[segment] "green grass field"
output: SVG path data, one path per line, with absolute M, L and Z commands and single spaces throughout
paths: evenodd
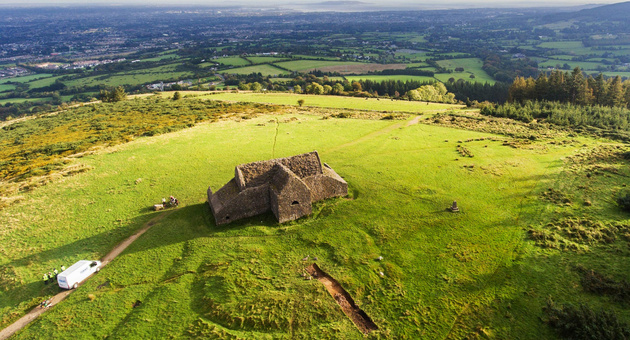
M 437 62 L 441 67 L 453 70 L 458 67 L 463 67 L 465 72 L 455 72 L 448 74 L 444 73 L 434 75 L 438 80 L 445 82 L 452 77 L 456 80 L 461 79 L 468 81 L 472 81 L 484 83 L 487 82 L 491 84 L 495 83 L 494 79 L 482 69 L 483 63 L 479 58 L 466 58 L 462 59 L 455 59 L 441 60 Z M 471 74 L 475 76 L 474 78 L 470 78 Z
M 286 75 L 290 74 L 287 71 L 280 69 L 268 64 L 263 64 L 259 65 L 249 66 L 244 67 L 222 70 L 221 73 L 230 74 L 242 74 L 247 75 L 253 73 L 260 73 L 264 76 Z
M 612 55 L 617 56 L 628 56 L 626 55 L 630 54 L 630 49 L 627 48 L 625 49 L 607 51 L 610 52 Z
M 570 65 L 571 69 L 578 67 L 585 71 L 592 71 L 597 70 L 597 66 L 606 66 L 605 64 L 594 62 L 579 62 L 567 60 L 559 60 L 549 59 L 543 62 L 539 62 L 538 64 L 540 68 L 555 67 L 558 65 L 563 66 L 566 62 L 566 64 Z
M 549 56 L 550 59 L 561 60 L 571 61 L 575 56 L 569 55 L 552 55 L 554 56 Z
M 293 78 L 277 77 L 279 78 L 271 78 L 269 79 L 273 82 L 284 82 L 293 80 Z M 344 78 L 345 77 L 339 77 L 331 76 L 333 77 L 328 77 L 329 81 L 343 82 Z
M 432 69 L 427 63 L 423 62 L 420 62 L 416 63 L 411 63 L 407 64 L 407 67 L 410 68 L 419 68 L 428 69 Z
M 156 57 L 144 59 L 141 60 L 143 61 L 161 61 L 167 59 L 177 59 L 180 57 L 175 53 L 169 53 L 167 54 L 163 54 Z
M 47 101 L 51 99 L 50 97 L 47 97 L 43 98 L 18 98 L 0 99 L 0 105 L 3 105 L 9 103 L 14 103 L 33 102 L 42 102 Z
M 447 82 L 450 78 L 454 78 L 456 81 L 460 79 L 471 82 L 476 82 L 494 84 L 496 81 L 485 72 L 479 78 L 475 73 L 475 78 L 471 78 L 471 73 L 466 71 L 464 72 L 443 73 L 435 74 L 436 79 L 442 82 Z
M 251 61 L 251 62 L 255 64 L 266 63 L 271 63 L 275 62 L 282 61 L 290 60 L 290 58 L 283 57 L 267 56 L 248 56 L 247 59 Z
M 295 71 L 305 71 L 329 66 L 350 65 L 362 64 L 357 62 L 352 62 L 317 60 L 297 60 L 293 61 L 282 62 L 276 63 L 277 65 L 290 70 Z
M 554 49 L 560 51 L 564 54 L 579 55 L 586 55 L 596 53 L 588 47 L 585 47 L 581 41 L 550 41 L 540 43 L 537 47 L 541 48 L 550 49 Z
M 436 53 L 435 56 L 442 57 L 446 57 L 463 58 L 469 56 L 469 54 L 467 53 L 457 52 L 454 52 L 450 53 Z
M 612 77 L 614 77 L 618 75 L 623 78 L 630 78 L 630 72 L 602 72 L 605 76 Z
M 14 90 L 16 88 L 15 85 L 7 84 L 0 84 L 0 92 L 6 92 Z
M 293 105 L 297 106 L 297 102 L 300 98 L 305 100 L 304 106 L 366 110 L 381 111 L 395 111 L 415 113 L 423 113 L 429 111 L 439 110 L 458 109 L 464 107 L 460 105 L 456 105 L 435 103 L 415 102 L 399 100 L 394 100 L 380 99 L 382 100 L 339 96 L 309 95 L 280 93 L 218 93 L 203 97 L 213 100 L 237 101 L 286 105 Z
M 25 76 L 10 78 L 8 78 L 0 80 L 0 84 L 3 84 L 9 82 L 15 82 L 22 83 L 31 81 L 37 79 L 46 78 L 52 76 L 51 74 L 47 74 L 39 73 L 41 74 L 36 74 Z
M 538 47 L 543 48 L 556 49 L 560 50 L 564 50 L 581 49 L 585 47 L 581 41 L 550 41 L 548 42 L 543 42 L 538 45 Z
M 327 56 L 322 56 L 304 55 L 296 54 L 291 56 L 296 59 L 319 59 L 331 61 L 335 61 L 341 59 L 337 57 Z
M 229 66 L 235 66 L 235 67 L 239 66 L 243 66 L 250 65 L 250 63 L 246 60 L 238 56 L 235 56 L 231 57 L 223 57 L 211 60 L 213 62 L 218 63 Z
M 436 80 L 435 78 L 426 76 L 401 75 L 400 75 L 359 75 L 355 76 L 348 76 L 344 77 L 349 81 L 368 80 L 379 82 L 388 80 L 401 81 L 406 81 L 435 82 Z
M 567 190 L 582 182 L 568 172 L 562 160 L 599 142 L 576 136 L 572 142 L 560 144 L 538 141 L 525 148 L 515 148 L 487 139 L 491 134 L 392 120 L 324 119 L 315 111 L 303 114 L 266 115 L 255 118 L 206 123 L 174 133 L 141 139 L 71 161 L 90 167 L 90 171 L 60 179 L 24 195 L 21 202 L 0 211 L 0 277 L 0 311 L 5 318 L 58 289 L 42 285 L 41 272 L 85 258 L 97 259 L 156 215 L 147 208 L 172 193 L 183 203 L 83 286 L 15 336 L 16 340 L 47 336 L 58 338 L 242 338 L 253 339 L 312 338 L 365 339 L 317 280 L 303 280 L 304 255 L 317 256 L 319 266 L 336 278 L 380 328 L 367 338 L 418 339 L 460 339 L 486 336 L 504 339 L 551 339 L 555 335 L 540 319 L 548 297 L 567 302 L 584 302 L 612 308 L 625 320 L 630 319 L 630 310 L 583 292 L 572 266 L 580 262 L 628 272 L 627 246 L 580 253 L 540 249 L 526 239 L 526 227 L 556 216 L 571 216 L 584 212 L 614 220 L 628 220 L 627 216 L 614 211 L 606 192 L 589 191 L 593 207 L 555 205 L 538 198 L 548 188 Z M 351 199 L 334 199 L 315 204 L 314 215 L 279 226 L 270 213 L 222 227 L 215 226 L 206 199 L 206 188 L 218 189 L 233 176 L 236 164 L 318 150 L 321 158 L 349 182 Z M 592 189 L 623 182 L 623 177 L 594 176 L 590 183 Z M 462 210 L 458 215 L 444 210 L 456 199 Z M 461 144 L 475 155 L 465 159 L 455 150 Z M 577 203 L 583 194 L 575 192 Z M 559 133 L 558 140 L 569 138 Z
M 27 83 L 30 86 L 29 89 L 34 89 L 49 86 L 56 82 L 55 81 L 64 76 L 52 76 L 54 77 L 39 78 L 35 78 Z

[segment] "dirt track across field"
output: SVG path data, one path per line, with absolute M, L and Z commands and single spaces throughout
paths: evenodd
M 370 319 L 368 315 L 357 306 L 351 296 L 347 292 L 336 280 L 320 269 L 318 265 L 314 263 L 306 269 L 309 274 L 319 280 L 325 286 L 328 291 L 345 313 L 364 334 L 368 334 L 370 331 L 378 329 L 377 325 Z
M 411 126 L 417 124 L 418 124 L 422 117 L 422 116 L 419 115 L 417 116 L 411 120 L 409 121 L 408 122 L 406 126 Z
M 5 340 L 37 318 L 37 317 L 63 300 L 75 290 L 66 290 L 57 294 L 50 299 L 50 306 L 47 308 L 37 306 L 24 316 L 6 328 L 0 331 L 0 340 Z M 101 268 L 108 264 L 112 260 L 120 254 L 140 236 L 160 221 L 169 215 L 175 210 L 171 210 L 160 214 L 149 221 L 142 228 L 112 249 L 110 252 L 101 259 L 102 264 Z

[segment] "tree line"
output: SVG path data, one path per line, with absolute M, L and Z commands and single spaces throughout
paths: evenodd
M 481 105 L 482 106 L 480 111 L 482 115 L 509 118 L 529 123 L 535 120 L 540 120 L 557 125 L 580 129 L 589 127 L 601 129 L 614 133 L 606 136 L 618 139 L 628 140 L 630 136 L 627 132 L 630 132 L 630 109 L 618 106 L 588 106 L 570 103 L 565 103 L 545 101 L 527 101 L 523 103 L 516 102 L 495 106 L 491 104 Z
M 578 66 L 571 73 L 557 70 L 552 71 L 548 76 L 545 72 L 536 78 L 530 77 L 526 78 L 516 77 L 508 92 L 510 102 L 523 103 L 527 101 L 551 101 L 581 105 L 596 105 L 612 107 L 628 107 L 630 103 L 630 80 L 622 81 L 620 76 L 606 79 L 601 73 L 595 77 L 590 76 L 586 77 Z

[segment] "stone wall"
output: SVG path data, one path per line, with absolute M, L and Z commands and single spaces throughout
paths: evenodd
M 299 218 L 312 213 L 312 202 L 332 197 L 347 195 L 348 186 L 346 182 L 326 164 L 323 166 L 316 151 L 291 157 L 243 164 L 235 167 L 235 177 L 215 193 L 208 189 L 208 201 L 211 207 L 217 225 L 225 224 L 240 219 L 257 215 L 271 210 L 281 223 Z
M 265 184 L 268 184 L 273 176 L 272 170 L 276 162 L 273 160 L 269 161 L 263 161 L 250 163 L 237 166 L 236 173 L 240 172 L 240 175 L 242 179 L 242 184 L 241 188 L 248 188 L 257 186 Z
M 269 210 L 270 208 L 270 202 L 269 185 L 257 186 L 259 187 L 249 188 L 244 190 L 227 202 L 224 202 L 223 207 L 219 211 L 213 210 L 214 217 L 217 225 L 225 224 L 237 220 L 261 214 Z
M 300 178 L 304 178 L 310 176 L 316 175 L 322 173 L 322 168 L 320 160 L 318 155 L 316 151 L 309 153 L 303 154 L 287 158 L 277 160 L 282 164 L 288 168 L 293 172 Z

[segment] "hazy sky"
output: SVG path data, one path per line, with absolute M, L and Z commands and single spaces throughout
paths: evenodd
M 101 0 L 56 0 L 52 1 L 40 0 L 0 0 L 0 5 L 61 5 L 65 4 L 86 5 L 93 4 L 101 5 L 105 4 L 116 5 L 174 5 L 178 6 L 185 5 L 228 6 L 240 5 L 260 7 L 270 7 L 288 5 L 297 5 L 322 2 L 327 0 L 238 0 L 231 1 L 217 0 Z M 389 1 L 361 0 L 362 2 L 379 7 L 394 6 L 398 6 L 424 8 L 432 8 L 437 6 L 454 8 L 471 7 L 528 7 L 551 6 L 573 6 L 589 4 L 608 4 L 622 1 L 592 0 L 577 1 L 573 0 L 552 0 L 544 1 L 538 0 L 534 1 L 498 0 L 454 0 L 428 1 L 395 0 Z

